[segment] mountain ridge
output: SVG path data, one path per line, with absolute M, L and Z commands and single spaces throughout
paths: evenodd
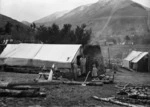
M 7 22 L 9 22 L 14 25 L 18 25 L 17 24 L 24 27 L 28 27 L 27 26 L 20 22 L 15 19 L 12 18 L 2 14 L 0 14 L 0 27 L 4 27 L 5 26 Z
M 149 25 L 150 16 L 149 18 L 150 9 L 142 5 L 131 0 L 99 0 L 98 2 L 88 5 L 86 5 L 80 6 L 72 10 L 60 17 L 55 20 L 44 23 L 45 26 L 50 26 L 54 23 L 59 24 L 57 25 L 62 26 L 67 23 L 72 24 L 73 27 L 75 27 L 84 23 L 87 25 L 87 28 L 92 28 L 93 33 L 92 36 L 93 41 L 99 41 L 99 39 L 107 38 L 111 36 L 116 37 L 120 37 L 120 39 L 122 39 L 127 35 L 146 35 L 149 31 Z
M 25 25 L 30 26 L 31 23 L 27 21 L 21 21 L 21 23 L 23 23 Z
M 55 20 L 60 17 L 64 15 L 64 14 L 68 12 L 69 11 L 58 11 L 60 12 L 56 12 L 44 17 L 39 19 L 33 22 L 36 23 L 44 23 Z

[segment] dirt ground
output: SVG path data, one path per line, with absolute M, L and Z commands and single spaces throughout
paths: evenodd
M 150 85 L 150 73 L 144 73 L 146 72 L 142 73 L 143 72 L 129 71 L 124 69 L 120 69 L 119 72 L 118 71 L 115 77 L 115 79 L 116 83 L 125 84 L 129 83 L 133 84 L 146 85 Z
M 65 107 L 122 107 L 122 106 L 111 104 L 113 103 L 108 103 L 100 101 L 95 100 L 91 97 L 95 95 L 99 97 L 110 97 L 116 95 L 117 90 L 119 90 L 115 87 L 117 83 L 118 84 L 123 84 L 130 83 L 139 84 L 143 84 L 150 85 L 150 81 L 149 76 L 150 78 L 150 73 L 140 73 L 132 72 L 124 70 L 120 70 L 122 71 L 117 72 L 115 78 L 115 83 L 113 84 L 105 84 L 102 86 L 89 86 L 71 85 L 67 85 L 59 84 L 61 85 L 56 85 L 38 86 L 44 91 L 48 94 L 47 95 L 45 98 L 16 98 L 0 97 L 0 107 L 52 107 L 50 106 L 58 107 L 56 106 Z M 0 80 L 5 81 L 19 81 L 32 80 L 38 76 L 37 74 L 26 74 L 16 73 L 0 72 Z

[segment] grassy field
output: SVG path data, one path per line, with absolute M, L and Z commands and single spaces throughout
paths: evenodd
M 39 87 L 47 93 L 47 96 L 44 98 L 12 98 L 0 97 L 0 107 L 48 107 L 53 106 L 74 107 L 121 107 L 123 106 L 115 105 L 113 104 L 95 100 L 91 97 L 95 95 L 99 97 L 110 97 L 116 95 L 116 93 L 118 90 L 115 86 L 118 84 L 124 84 L 128 83 L 139 84 L 146 84 L 146 85 L 150 84 L 150 78 L 149 80 L 150 74 L 148 73 L 139 73 L 122 70 L 121 70 L 115 74 L 115 84 L 105 84 L 102 86 L 89 86 L 71 85 L 65 85 L 61 84 L 59 85 L 55 85 L 37 86 Z M 32 80 L 36 78 L 37 78 L 38 75 L 36 74 L 28 74 L 14 73 L 4 72 L 0 72 L 0 80 L 3 81 L 7 82 L 16 81 L 23 81 Z

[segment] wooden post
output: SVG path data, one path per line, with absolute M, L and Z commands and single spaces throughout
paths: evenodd
M 71 63 L 71 68 L 70 69 L 72 76 L 73 79 L 75 79 L 75 75 L 74 70 L 73 63 Z
M 108 54 L 109 66 L 109 70 L 110 68 L 110 55 L 109 44 L 108 45 Z
M 148 55 L 148 72 L 150 72 L 150 52 Z

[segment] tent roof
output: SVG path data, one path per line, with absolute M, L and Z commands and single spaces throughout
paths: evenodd
M 58 45 L 54 44 L 44 44 L 38 53 L 34 58 L 34 59 L 39 60 L 51 61 L 62 62 L 66 63 L 67 62 L 73 62 L 71 61 L 75 58 L 74 57 L 78 51 L 81 45 L 64 45 L 60 44 L 62 45 L 56 44 Z
M 132 60 L 142 53 L 142 52 L 137 51 L 133 51 L 123 60 L 131 61 Z
M 142 53 L 136 57 L 136 58 L 131 61 L 134 63 L 136 63 L 146 55 L 148 55 L 148 52 L 144 52 Z
M 36 55 L 42 46 L 41 44 L 18 44 L 18 47 L 14 50 L 16 51 L 11 52 L 11 54 L 7 57 L 16 58 L 20 58 L 31 59 L 36 56 Z
M 15 51 L 18 46 L 18 44 L 8 44 L 3 51 L 0 56 L 1 58 L 5 58 L 10 56 L 13 51 Z
M 23 65 L 28 64 L 29 61 L 34 61 L 31 63 L 37 64 L 37 62 L 42 63 L 47 63 L 47 64 L 51 62 L 60 63 L 65 64 L 63 63 L 69 64 L 74 61 L 75 57 L 80 53 L 79 48 L 80 50 L 81 45 L 77 45 L 67 44 L 68 45 L 62 44 L 64 45 L 60 44 L 29 44 L 21 43 L 23 44 L 11 45 L 8 44 L 1 55 L 0 54 L 0 59 L 3 59 L 4 57 L 3 63 L 10 65 Z M 31 59 L 33 60 L 30 60 Z

